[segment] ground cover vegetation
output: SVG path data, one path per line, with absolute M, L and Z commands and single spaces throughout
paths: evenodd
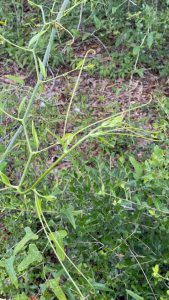
M 88 0 L 84 1 L 28 0 L 0 0 L 0 180 L 0 298 L 19 300 L 43 300 L 47 299 L 70 300 L 82 299 L 113 300 L 149 300 L 154 299 L 169 300 L 169 254 L 168 250 L 169 228 L 169 209 L 168 205 L 169 179 L 168 121 L 169 117 L 168 61 L 169 1 L 146 1 L 138 0 L 110 1 Z

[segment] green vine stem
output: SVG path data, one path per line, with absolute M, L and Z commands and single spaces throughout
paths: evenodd
M 36 84 L 34 88 L 26 110 L 23 118 L 24 122 L 25 124 L 27 120 L 27 119 L 34 101 L 35 97 L 41 83 L 42 78 L 43 80 L 43 76 L 44 75 L 40 74 Z M 51 32 L 48 44 L 44 55 L 43 62 L 44 67 L 46 68 L 48 61 L 50 56 L 51 48 L 52 47 L 56 31 L 56 29 L 57 28 L 53 27 Z M 5 159 L 8 154 L 12 148 L 16 140 L 22 131 L 24 126 L 20 125 L 8 145 L 0 161 L 1 164 Z M 62 17 L 65 10 L 69 3 L 69 0 L 64 0 L 61 7 L 56 19 L 57 20 L 55 21 L 59 23 Z M 34 50 L 28 50 L 32 52 Z M 14 44 L 13 44 L 14 46 L 16 45 Z M 24 48 L 23 48 L 24 50 L 26 49 Z
M 90 132 L 86 134 L 80 139 L 71 147 L 64 153 L 37 179 L 32 186 L 24 191 L 23 192 L 20 188 L 20 186 L 18 186 L 18 192 L 21 194 L 26 194 L 30 192 L 36 188 L 42 181 L 58 164 L 68 155 L 81 144 L 86 140 L 95 136 L 96 132 L 98 132 L 97 136 L 100 135 L 102 135 L 102 132 L 99 133 L 98 131 L 104 127 L 103 124 L 105 121 L 112 120 L 116 117 L 122 115 L 126 114 L 129 110 L 128 109 L 123 112 L 119 113 L 118 113 L 112 116 L 106 118 L 102 120 L 96 122 L 87 126 L 80 130 L 75 133 L 72 139 L 80 133 L 81 133 L 90 128 L 96 125 L 99 125 L 94 128 L 90 130 Z M 130 108 L 130 110 L 135 110 L 142 107 L 147 106 L 152 100 L 152 98 L 150 98 L 150 99 L 147 103 L 137 106 L 134 108 Z M 134 130 L 132 130 L 134 136 L 134 133 L 137 137 L 138 136 L 137 129 L 136 131 L 136 135 Z M 127 127 L 127 130 L 131 131 L 130 127 Z M 144 138 L 145 137 L 140 134 L 139 133 L 139 137 L 143 137 Z M 33 153 L 37 155 L 39 151 L 37 151 Z M 118 134 L 122 134 L 124 133 L 120 133 Z M 125 130 L 125 125 L 124 128 Z

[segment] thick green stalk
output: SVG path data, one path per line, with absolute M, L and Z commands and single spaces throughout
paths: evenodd
M 24 115 L 23 118 L 24 122 L 26 123 L 28 116 L 34 101 L 35 97 L 40 85 L 41 81 L 43 78 L 42 74 L 40 74 L 37 82 L 32 93 L 30 100 Z M 43 61 L 43 62 L 45 68 L 47 64 L 50 56 L 51 48 L 54 40 L 55 32 L 56 34 L 56 30 L 53 26 L 49 40 L 44 56 Z M 21 124 L 12 138 L 5 151 L 0 161 L 1 164 L 5 159 L 9 152 L 13 146 L 16 140 L 22 131 L 23 130 L 23 126 Z M 60 20 L 65 10 L 69 3 L 69 0 L 64 0 L 61 7 L 56 19 L 57 22 L 60 22 Z

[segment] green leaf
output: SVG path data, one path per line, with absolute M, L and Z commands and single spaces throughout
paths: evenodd
M 141 176 L 143 172 L 143 170 L 141 164 L 137 162 L 137 161 L 134 157 L 130 156 L 129 159 L 135 170 L 134 177 L 135 179 L 139 179 Z
M 120 126 L 123 120 L 123 116 L 121 115 L 116 117 L 115 117 L 111 119 L 111 118 L 106 121 L 102 123 L 101 127 L 108 127 L 113 128 L 111 127 L 116 127 L 117 125 Z
M 63 242 L 64 237 L 68 236 L 67 235 L 67 232 L 64 230 L 59 230 L 59 231 L 51 233 L 49 236 L 49 237 L 54 243 L 56 250 L 57 254 L 61 261 L 64 261 L 65 259 L 65 254 Z
M 14 255 L 9 258 L 5 260 L 5 267 L 7 274 L 8 274 L 12 284 L 15 285 L 16 288 L 18 288 L 18 278 L 17 280 L 16 272 L 15 272 L 13 264 L 15 259 L 15 256 Z
M 91 33 L 87 32 L 88 33 L 84 33 L 82 37 L 82 41 L 83 41 L 90 37 L 91 35 Z
M 19 105 L 18 110 L 18 114 L 19 116 L 24 106 L 25 102 L 27 98 L 26 96 L 24 97 L 23 98 Z
M 64 152 L 67 151 L 67 148 L 72 141 L 74 137 L 74 134 L 72 133 L 66 133 L 59 142 L 61 142 Z
M 112 292 L 112 289 L 111 289 L 106 286 L 106 284 L 104 284 L 95 282 L 92 284 L 95 289 L 98 290 L 104 291 L 108 291 Z
M 62 145 L 63 141 L 62 142 L 62 138 L 60 138 L 60 136 L 54 133 L 48 129 L 47 130 L 58 142 L 58 143 Z
M 144 75 L 144 73 L 145 69 L 143 68 L 138 68 L 140 69 L 136 68 L 137 69 L 133 70 L 133 74 L 136 74 L 140 76 L 141 77 L 145 76 Z
M 159 265 L 157 263 L 153 268 L 153 276 L 156 277 L 157 277 L 157 276 L 159 273 Z
M 154 37 L 153 36 L 153 32 L 150 32 L 147 37 L 147 45 L 149 49 L 151 48 L 153 43 Z
M 40 70 L 41 73 L 44 78 L 44 80 L 47 76 L 45 67 L 43 63 L 40 58 L 38 58 Z
M 39 145 L 39 141 L 38 137 L 34 124 L 33 120 L 32 122 L 32 132 L 34 144 L 37 149 L 38 149 Z
M 135 46 L 133 49 L 133 55 L 136 56 L 138 55 L 140 51 L 140 47 L 139 46 Z
M 13 300 L 30 300 L 30 297 L 29 297 L 24 293 L 20 294 L 18 294 L 13 297 Z
M 55 279 L 50 279 L 47 284 L 48 284 L 48 286 L 53 292 L 57 298 L 59 300 L 67 300 L 67 299 L 62 289 L 59 285 L 59 278 Z
M 98 19 L 98 17 L 94 15 L 94 22 L 97 29 L 100 29 L 102 24 L 101 25 L 101 21 Z
M 14 256 L 15 255 L 23 249 L 27 243 L 31 240 L 36 240 L 38 239 L 38 235 L 34 234 L 30 228 L 29 227 L 25 227 L 25 229 L 24 229 L 26 233 L 22 240 L 18 243 L 14 249 L 13 254 L 14 252 Z
M 2 26 L 6 26 L 7 24 L 7 20 L 4 21 L 0 20 L 0 25 Z
M 116 7 L 112 7 L 112 14 L 115 14 L 118 8 L 118 6 Z
M 10 186 L 10 182 L 9 179 L 5 174 L 0 171 L 0 176 L 2 181 L 5 185 Z
M 25 270 L 32 264 L 36 262 L 38 262 L 38 263 L 42 261 L 42 256 L 40 252 L 35 244 L 30 244 L 29 246 L 29 250 L 26 256 L 21 262 L 18 266 L 18 272 L 21 272 Z
M 31 6 L 36 7 L 37 6 L 33 1 L 29 0 L 28 1 L 28 2 Z
M 0 115 L 4 114 L 4 112 L 2 111 L 4 109 L 4 106 L 5 106 L 4 103 L 1 102 L 0 104 Z M 1 109 L 2 109 L 2 110 Z
M 82 65 L 84 64 L 84 60 L 82 59 L 77 63 L 76 67 L 77 69 L 81 69 Z
M 97 194 L 101 196 L 105 196 L 105 186 L 102 182 L 101 187 L 100 191 L 97 193 Z
M 85 67 L 84 65 L 84 70 L 89 70 L 90 69 L 91 70 L 95 68 L 95 64 L 91 63 L 87 64 Z
M 47 200 L 53 202 L 55 200 L 56 202 L 56 197 L 53 195 L 44 195 L 43 197 Z
M 73 215 L 74 211 L 71 206 L 66 207 L 68 208 L 63 208 L 61 211 L 67 218 L 73 227 L 75 230 L 76 228 L 76 227 L 74 215 L 74 213 Z
M 4 153 L 5 149 L 5 146 L 4 145 L 0 144 L 0 153 Z M 0 170 L 1 170 L 1 169 L 0 168 Z
M 35 203 L 38 216 L 40 218 L 42 214 L 42 210 L 41 206 L 43 206 L 41 204 L 42 200 L 36 197 Z
M 5 77 L 15 82 L 16 83 L 21 84 L 21 85 L 25 84 L 24 80 L 19 76 L 15 75 L 12 75 L 8 74 L 10 75 L 5 75 Z
M 114 145 L 109 143 L 105 138 L 101 137 L 97 138 L 103 143 L 106 145 L 111 146 L 109 147 L 114 147 Z
M 131 296 L 133 299 L 138 300 L 144 300 L 144 298 L 138 295 L 132 291 L 130 290 L 126 290 L 127 294 Z
M 3 257 L 0 261 L 0 268 L 5 268 L 5 259 Z
M 41 31 L 37 33 L 37 34 L 33 36 L 29 42 L 28 46 L 29 48 L 38 41 L 41 36 L 47 31 L 45 30 L 43 31 Z

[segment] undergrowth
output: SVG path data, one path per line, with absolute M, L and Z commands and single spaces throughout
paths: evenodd
M 169 296 L 168 274 L 168 195 L 169 185 L 168 118 L 169 114 L 168 99 L 160 89 L 149 91 L 143 101 L 132 100 L 132 93 L 136 88 L 132 86 L 135 75 L 143 76 L 147 63 L 143 54 L 146 50 L 153 55 L 157 46 L 160 50 L 165 32 L 159 33 L 162 20 L 168 27 L 166 19 L 162 19 L 168 2 L 158 10 L 158 3 L 152 5 L 145 3 L 137 5 L 132 1 L 117 2 L 113 9 L 110 1 L 106 1 L 99 17 L 100 3 L 96 1 L 82 2 L 64 0 L 60 7 L 55 0 L 49 8 L 47 3 L 22 2 L 16 1 L 6 2 L 2 10 L 4 18 L 0 36 L 2 45 L 1 54 L 8 61 L 4 67 L 0 95 L 0 130 L 1 136 L 0 155 L 1 226 L 0 294 L 7 299 L 56 299 L 60 300 L 73 299 L 137 299 L 154 299 L 167 300 Z M 101 77 L 112 78 L 130 76 L 130 80 L 119 89 L 112 84 L 111 95 L 128 97 L 128 104 L 108 102 L 98 89 L 94 95 L 91 87 L 86 95 L 82 82 L 99 73 Z M 109 58 L 105 65 L 98 60 L 96 48 L 90 45 L 77 57 L 73 58 L 74 53 L 86 39 L 90 40 L 92 36 L 101 44 Z M 117 24 L 119 10 L 124 11 L 128 4 L 127 20 L 129 27 L 135 19 L 136 33 L 128 29 L 120 35 L 124 23 Z M 121 47 L 127 39 L 125 50 L 109 55 L 110 32 L 115 29 L 116 47 Z M 79 27 L 85 27 L 85 21 L 92 25 L 95 31 L 80 34 Z M 11 61 L 17 63 L 18 74 L 10 72 Z M 56 45 L 62 49 L 58 55 L 54 55 Z M 33 33 L 29 30 L 23 41 L 23 36 L 29 26 L 33 29 Z M 53 71 L 57 64 L 60 68 L 58 73 Z M 112 19 L 116 21 L 113 29 L 111 25 Z M 63 84 L 59 94 L 60 79 Z M 8 9 L 15 12 L 7 15 Z M 9 26 L 17 31 L 9 31 Z M 104 34 L 104 43 L 100 40 Z M 72 28 L 76 22 L 77 29 Z M 28 8 L 28 14 L 23 13 Z M 156 67 L 155 72 L 161 72 Z

